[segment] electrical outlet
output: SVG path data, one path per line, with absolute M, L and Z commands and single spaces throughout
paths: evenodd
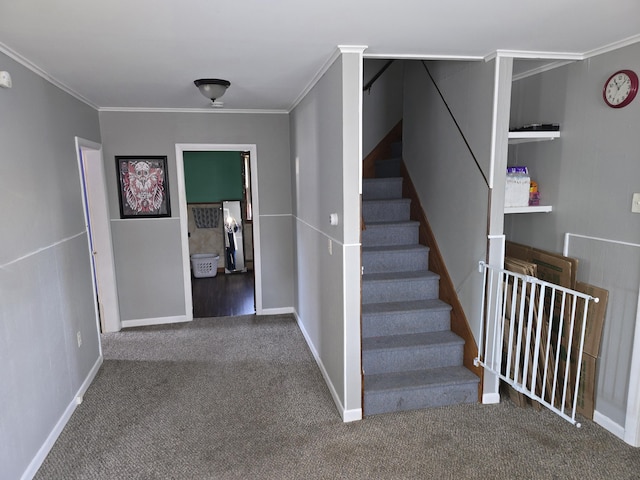
M 640 213 L 640 193 L 635 193 L 633 194 L 632 205 L 632 210 L 631 208 L 632 213 Z
M 328 241 L 328 251 L 331 256 L 332 254 L 332 241 L 330 238 Z
M 79 330 L 77 333 L 77 341 L 78 347 L 81 347 L 82 343 L 82 338 L 81 333 Z

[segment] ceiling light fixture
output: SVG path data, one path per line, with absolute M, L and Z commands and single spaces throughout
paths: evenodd
M 199 79 L 194 81 L 194 83 L 199 89 L 203 96 L 211 100 L 213 106 L 216 104 L 216 99 L 220 98 L 225 93 L 227 89 L 230 85 L 229 81 L 221 79 Z

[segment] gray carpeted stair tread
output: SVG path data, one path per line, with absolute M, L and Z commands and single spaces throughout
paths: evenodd
M 466 383 L 478 383 L 480 378 L 463 366 L 451 366 L 438 368 L 404 372 L 376 374 L 366 376 L 365 389 L 366 392 L 376 392 L 398 390 L 408 390 L 421 388 L 427 386 L 437 386 L 452 385 Z
M 422 333 L 417 333 L 401 335 L 394 335 L 379 337 L 362 338 L 362 351 L 372 351 L 394 349 L 402 349 L 414 347 L 437 347 L 464 344 L 464 340 L 450 330 L 448 331 L 442 331 Z
M 423 245 L 417 244 L 408 244 L 410 245 L 384 246 L 362 246 L 362 253 L 374 253 L 379 252 L 383 253 L 392 251 L 397 252 L 408 252 L 406 253 L 416 252 L 429 251 L 429 247 Z
M 422 245 L 416 244 L 408 244 L 410 245 L 386 246 L 380 246 L 362 247 L 362 260 L 363 272 L 370 273 L 393 272 L 427 270 L 429 265 L 429 248 Z
M 362 200 L 362 217 L 365 222 L 388 221 L 404 221 L 410 219 L 410 208 L 411 200 L 403 198 L 391 198 L 387 199 Z
M 362 201 L 363 205 L 378 205 L 401 204 L 410 204 L 411 200 L 407 198 L 390 198 L 386 199 L 376 199 L 364 200 Z
M 370 283 L 409 280 L 435 280 L 440 278 L 438 274 L 428 270 L 423 270 L 419 271 L 399 272 L 386 272 L 363 274 L 362 277 L 363 282 L 372 282 Z
M 364 304 L 362 306 L 362 314 L 390 313 L 412 311 L 428 310 L 435 311 L 433 310 L 451 311 L 452 306 L 438 299 L 427 299 L 425 300 L 419 300 L 396 302 L 388 302 Z
M 365 200 L 386 199 L 395 198 L 402 198 L 402 185 L 403 181 L 402 177 L 388 177 L 384 178 L 375 178 L 363 179 L 363 184 L 362 199 Z
M 369 228 L 383 228 L 387 227 L 408 226 L 412 226 L 419 225 L 419 221 L 407 220 L 402 220 L 398 221 L 369 221 L 365 223 L 365 230 Z

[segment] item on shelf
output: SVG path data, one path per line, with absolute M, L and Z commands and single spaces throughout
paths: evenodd
M 529 206 L 530 190 L 530 179 L 527 167 L 523 166 L 515 166 L 513 167 L 508 167 L 507 172 L 505 186 L 505 207 L 520 207 Z
M 538 187 L 537 182 L 533 181 L 530 182 L 529 197 L 529 206 L 539 206 L 540 204 L 540 194 L 538 190 Z
M 521 127 L 510 129 L 510 131 L 515 132 L 540 131 L 559 131 L 559 124 L 555 123 L 536 123 L 532 124 L 528 124 Z

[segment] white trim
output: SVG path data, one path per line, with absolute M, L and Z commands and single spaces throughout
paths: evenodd
M 337 47 L 339 50 L 341 54 L 348 53 L 354 53 L 361 54 L 369 47 L 366 45 L 338 45 Z
M 29 480 L 33 478 L 42 464 L 77 407 L 82 401 L 84 395 L 91 384 L 103 362 L 103 357 L 100 355 L 89 372 L 72 400 L 68 405 L 40 448 L 27 467 L 21 476 L 21 480 Z
M 291 217 L 294 215 L 290 214 L 264 214 L 260 216 L 264 218 L 275 217 Z
M 260 312 L 256 311 L 257 316 L 258 315 L 278 315 L 291 314 L 295 314 L 295 310 L 294 307 L 283 307 L 279 308 L 271 308 L 261 309 L 261 311 Z
M 179 143 L 174 145 L 176 150 L 176 163 L 178 190 L 178 200 L 180 216 L 180 226 L 182 243 L 183 269 L 185 292 L 185 304 L 187 308 L 187 315 L 193 318 L 193 312 L 191 290 L 191 279 L 188 234 L 188 222 L 185 185 L 183 151 L 250 151 L 251 191 L 253 214 L 253 244 L 254 252 L 253 257 L 255 306 L 257 314 L 261 314 L 264 310 L 262 306 L 262 281 L 259 202 L 258 181 L 258 160 L 256 144 L 225 144 Z
M 592 236 L 578 234 L 567 232 L 564 237 L 563 254 L 565 256 L 569 256 L 568 252 L 569 246 L 569 238 L 572 237 L 581 238 L 591 240 L 628 246 L 635 247 L 640 247 L 640 244 L 632 243 L 624 241 L 615 240 Z
M 345 423 L 362 420 L 363 416 L 363 413 L 362 408 L 357 409 L 343 410 L 342 415 L 343 422 Z
M 344 422 L 352 421 L 353 411 L 347 411 L 344 407 L 325 367 L 316 349 L 297 312 L 293 312 L 299 328 L 319 368 L 336 406 L 337 407 Z
M 496 158 L 497 136 L 498 110 L 498 103 L 500 88 L 500 62 L 496 59 L 494 71 L 494 82 L 493 95 L 492 110 L 491 131 L 492 133 L 491 138 L 490 153 L 491 151 L 489 168 L 488 183 L 489 190 L 493 188 Z
M 179 316 L 171 316 L 163 317 L 147 318 L 127 320 L 122 320 L 121 323 L 122 328 L 127 328 L 145 326 L 165 324 L 174 323 L 179 323 L 188 322 L 192 320 L 192 316 L 186 315 L 181 315 Z
M 294 219 L 299 222 L 318 233 L 321 235 L 325 236 L 325 238 L 330 239 L 340 246 L 348 246 L 344 244 L 339 240 L 334 237 L 329 235 L 310 224 L 298 217 L 294 215 L 293 214 Z M 354 245 L 361 245 L 359 244 L 351 244 Z
M 55 242 L 45 247 L 40 248 L 34 251 L 17 258 L 6 263 L 2 265 L 0 265 L 0 269 L 3 269 L 13 264 L 43 252 L 57 246 L 74 239 L 87 233 L 83 231 L 76 234 L 65 238 Z
M 500 394 L 498 393 L 490 393 L 486 394 L 482 394 L 482 404 L 496 404 L 500 403 Z
M 593 421 L 614 435 L 623 440 L 625 440 L 625 432 L 624 428 L 612 420 L 595 409 L 593 417 Z
M 120 314 L 111 227 L 107 193 L 106 175 L 104 168 L 102 145 L 76 136 L 75 145 L 78 158 L 79 173 L 81 182 L 83 209 L 87 231 L 87 237 L 94 290 L 99 294 L 94 300 L 96 311 L 96 323 L 98 327 L 98 332 L 116 332 L 121 329 Z M 90 175 L 86 172 L 88 165 L 93 173 L 98 175 L 94 182 L 87 187 L 87 179 Z M 90 238 L 89 227 L 90 223 L 99 227 L 100 232 L 97 236 L 93 227 Z M 91 247 L 100 253 L 96 258 L 91 251 Z M 102 306 L 101 313 L 99 302 Z M 89 191 L 94 192 L 91 196 Z
M 313 88 L 332 65 L 339 57 L 341 54 L 340 50 L 336 48 L 329 58 L 322 66 L 307 85 L 301 92 L 288 109 L 287 111 L 291 113 Z
M 585 59 L 622 48 L 636 43 L 640 42 L 640 34 L 637 34 L 622 40 L 585 52 L 583 56 Z
M 520 73 L 512 76 L 512 81 L 516 81 L 532 76 L 546 72 L 575 62 L 575 60 L 559 60 L 525 71 Z
M 636 447 L 640 446 L 640 348 L 640 292 L 639 290 L 637 310 L 631 360 L 627 400 L 627 406 L 625 420 L 624 438 L 625 442 Z
M 99 107 L 99 112 L 121 112 L 138 113 L 194 113 L 217 114 L 288 114 L 289 112 L 283 109 L 225 109 L 203 108 L 180 108 L 148 107 Z
M 485 56 L 467 55 L 454 55 L 432 54 L 412 54 L 390 53 L 363 53 L 363 57 L 369 59 L 388 59 L 411 60 L 428 60 L 473 61 L 480 61 L 486 58 Z
M 640 333 L 640 291 L 639 291 L 631 361 L 629 375 L 628 390 L 625 417 L 625 425 L 622 427 L 605 416 L 596 411 L 594 414 L 594 420 L 608 430 L 616 435 L 627 443 L 636 447 L 640 446 Z M 634 247 L 640 247 L 640 244 L 566 232 L 564 238 L 563 255 L 568 256 L 569 250 L 570 237 L 574 237 L 603 242 Z
M 27 59 L 10 48 L 6 45 L 0 42 L 0 51 L 20 64 L 68 94 L 92 108 L 97 110 L 100 108 L 89 100 L 52 76 L 42 69 L 31 62 Z
M 582 60 L 585 58 L 584 54 L 573 52 L 561 52 L 539 51 L 509 50 L 503 50 L 499 49 L 483 58 L 488 61 L 498 57 L 509 57 L 519 59 L 544 59 L 567 60 Z

